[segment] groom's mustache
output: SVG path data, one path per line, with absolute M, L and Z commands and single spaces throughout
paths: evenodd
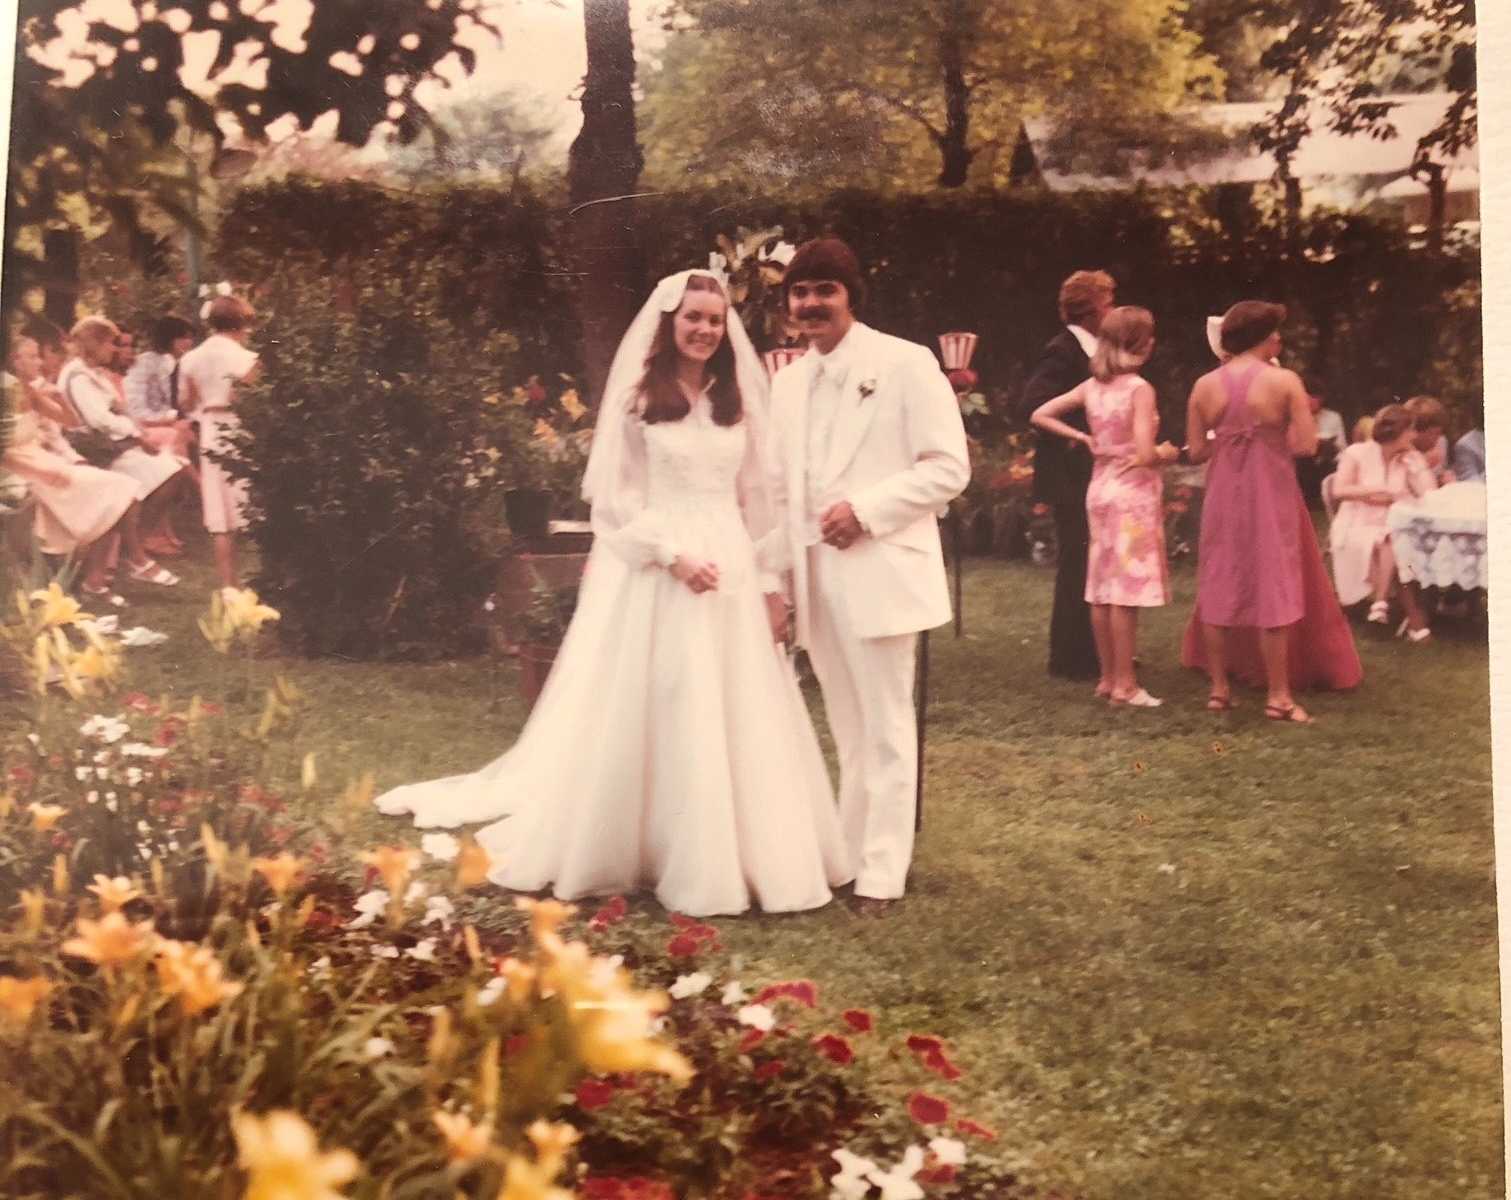
M 830 315 L 829 308 L 822 306 L 805 306 L 798 309 L 796 315 L 799 320 L 822 319 Z

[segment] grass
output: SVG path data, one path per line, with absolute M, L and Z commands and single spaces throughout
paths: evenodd
M 1090 699 L 1088 686 L 1052 682 L 1042 672 L 1050 574 L 1030 566 L 973 563 L 966 578 L 965 638 L 934 634 L 926 815 L 908 900 L 885 920 L 858 920 L 841 904 L 816 914 L 717 921 L 746 978 L 813 977 L 831 1001 L 875 1009 L 888 1026 L 946 1036 L 980 1097 L 971 1113 L 998 1126 L 1028 1181 L 1067 1195 L 1125 1200 L 1232 1197 L 1487 1197 L 1504 1195 L 1487 660 L 1483 634 L 1467 631 L 1416 647 L 1359 630 L 1367 681 L 1356 694 L 1311 698 L 1316 727 L 1295 729 L 1264 722 L 1257 694 L 1228 716 L 1203 712 L 1204 681 L 1175 665 L 1180 628 L 1190 608 L 1191 573 L 1177 571 L 1177 602 L 1145 623 L 1143 683 L 1168 701 L 1161 711 L 1112 711 Z M 327 782 L 375 769 L 381 786 L 479 767 L 511 742 L 523 719 L 511 664 L 480 660 L 414 667 L 292 660 L 276 662 L 314 701 L 297 750 L 314 749 Z M 129 651 L 133 689 L 221 694 L 224 667 L 193 630 L 211 582 L 198 557 L 182 589 L 141 598 L 122 618 L 170 633 L 167 646 Z M 374 813 L 359 832 L 379 841 L 419 835 Z

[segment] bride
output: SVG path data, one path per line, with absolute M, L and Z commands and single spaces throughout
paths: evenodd
M 610 370 L 583 485 L 595 536 L 575 615 L 539 701 L 514 747 L 477 773 L 396 788 L 375 800 L 385 814 L 410 813 L 421 828 L 494 821 L 476 835 L 494 863 L 489 878 L 508 889 L 534 891 L 549 887 L 566 900 L 648 886 L 667 909 L 695 916 L 804 910 L 827 904 L 833 887 L 852 880 L 826 768 L 795 678 L 773 634 L 786 615 L 774 578 L 759 571 L 755 545 L 774 520 L 766 492 L 766 375 L 720 280 L 707 271 L 686 271 L 661 280 L 624 337 Z

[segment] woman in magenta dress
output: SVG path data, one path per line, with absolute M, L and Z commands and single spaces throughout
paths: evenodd
M 1293 456 L 1313 453 L 1317 433 L 1304 388 L 1297 374 L 1271 364 L 1280 351 L 1284 306 L 1246 300 L 1233 306 L 1221 320 L 1221 344 L 1229 360 L 1196 382 L 1188 407 L 1188 449 L 1193 462 L 1209 461 L 1200 541 L 1196 611 L 1182 647 L 1185 665 L 1206 669 L 1212 680 L 1208 708 L 1220 712 L 1232 708 L 1230 674 L 1267 689 L 1266 716 L 1274 720 L 1308 724 L 1312 718 L 1294 701 L 1293 688 L 1309 686 L 1355 687 L 1363 674 L 1348 625 L 1331 587 L 1308 512 L 1296 479 Z
M 1134 664 L 1139 609 L 1168 604 L 1169 592 L 1164 540 L 1162 481 L 1157 464 L 1175 460 L 1179 451 L 1168 442 L 1157 445 L 1158 416 L 1153 388 L 1137 373 L 1154 349 L 1154 320 L 1146 309 L 1122 306 L 1106 314 L 1098 331 L 1098 346 L 1091 360 L 1092 378 L 1040 406 L 1032 415 L 1033 425 L 1086 445 L 1096 460 L 1086 499 L 1090 539 L 1085 600 L 1092 608 L 1092 627 L 1102 674 L 1095 695 L 1136 707 L 1159 707 L 1163 702 L 1138 685 Z M 1090 433 L 1080 432 L 1059 418 L 1078 406 L 1086 410 Z

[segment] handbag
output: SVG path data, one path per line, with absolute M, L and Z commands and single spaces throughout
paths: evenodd
M 124 452 L 142 444 L 138 438 L 113 439 L 99 430 L 84 427 L 65 431 L 65 437 L 73 448 L 88 465 L 106 470 Z

